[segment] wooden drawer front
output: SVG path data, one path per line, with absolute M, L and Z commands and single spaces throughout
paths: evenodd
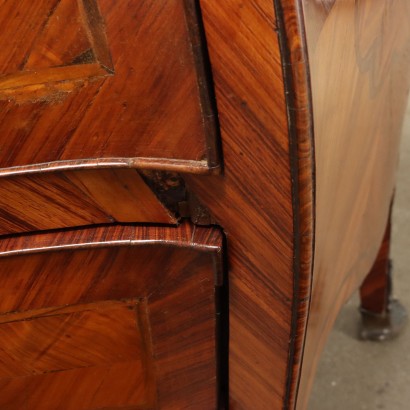
M 198 25 L 193 0 L 123 0 L 11 0 L 3 4 L 0 10 L 2 33 L 0 41 L 0 168 L 59 161 L 68 162 L 78 160 L 88 163 L 100 158 L 113 163 L 130 163 L 130 158 L 173 159 L 180 161 L 198 161 L 198 166 L 207 161 L 209 146 L 208 137 L 212 136 L 211 116 L 200 52 Z
M 9 410 L 34 409 L 50 410 L 61 409 L 70 410 L 129 407 L 142 408 L 153 408 L 155 403 L 153 372 L 152 360 L 148 360 L 152 353 L 147 349 L 149 342 L 142 339 L 149 333 L 144 327 L 146 319 L 144 302 L 136 300 L 120 302 L 104 302 L 59 308 L 51 308 L 1 316 L 0 332 L 3 342 L 1 353 L 2 360 L 0 366 L 0 408 Z
M 102 228 L 56 234 L 35 235 L 4 240 L 0 243 L 0 332 L 3 342 L 0 348 L 0 409 L 63 410 L 120 409 L 216 409 L 216 351 L 215 262 L 222 249 L 218 231 L 198 228 L 199 232 L 194 232 L 188 225 L 177 228 L 136 228 L 132 227 Z
M 174 214 L 161 202 L 136 170 L 130 169 L 119 169 L 113 170 L 88 170 L 60 172 L 9 177 L 0 177 L 0 234 L 53 229 L 94 224 L 121 222 L 137 222 L 175 224 L 177 220 Z

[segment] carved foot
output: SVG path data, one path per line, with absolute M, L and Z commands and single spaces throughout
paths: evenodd
M 360 332 L 360 336 L 361 340 L 379 341 L 379 342 L 393 339 L 399 335 L 407 321 L 407 311 L 398 300 L 391 300 L 387 309 L 386 312 L 378 313 L 371 312 L 362 308 L 360 308 L 362 320 Z

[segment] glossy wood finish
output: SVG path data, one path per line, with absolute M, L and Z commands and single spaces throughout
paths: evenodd
M 284 408 L 294 408 L 298 392 L 310 304 L 315 236 L 315 222 L 316 203 L 315 190 L 316 186 L 315 161 L 315 151 L 310 80 L 306 41 L 303 28 L 303 16 L 300 2 L 275 1 L 283 65 L 283 75 L 288 111 L 288 124 L 290 145 L 292 149 L 290 157 L 292 172 L 294 231 L 295 236 L 293 273 L 294 281 L 292 329 L 288 367 L 288 374 L 284 404 Z
M 132 169 L 94 170 L 72 171 L 9 177 L 0 177 L 0 234 L 19 233 L 17 232 L 44 230 L 103 223 L 124 222 L 143 222 L 175 224 L 177 220 L 174 214 L 161 202 L 136 171 Z
M 224 304 L 229 303 L 229 350 L 220 360 L 229 360 L 229 387 L 225 382 L 225 367 L 218 385 L 228 396 L 230 409 L 286 409 L 305 408 L 318 356 L 339 308 L 368 272 L 380 246 L 392 193 L 400 122 L 408 86 L 406 47 L 410 42 L 407 26 L 400 32 L 409 8 L 402 0 L 382 0 L 380 12 L 370 0 L 300 1 L 273 0 L 124 1 L 98 0 L 91 11 L 78 1 L 82 24 L 94 30 L 78 31 L 78 44 L 91 49 L 64 70 L 74 76 L 65 85 L 58 80 L 62 67 L 42 67 L 41 72 L 55 77 L 42 91 L 63 97 L 51 102 L 38 93 L 36 101 L 27 102 L 27 92 L 36 81 L 30 74 L 9 78 L 24 78 L 23 97 L 15 91 L 11 100 L 2 99 L 6 113 L 2 123 L 9 138 L 4 145 L 3 179 L 41 172 L 47 181 L 60 178 L 52 172 L 68 168 L 136 167 L 151 171 L 140 173 L 156 194 L 166 179 L 156 181 L 155 170 L 183 170 L 189 194 L 204 212 L 195 219 L 197 223 L 218 223 L 226 234 L 229 295 L 224 294 Z M 221 276 L 210 282 L 211 261 L 221 267 L 218 230 L 184 225 L 174 228 L 116 226 L 4 238 L 0 242 L 0 284 L 4 294 L 0 300 L 5 312 L 28 310 L 42 317 L 50 306 L 97 304 L 114 300 L 147 300 L 152 334 L 152 350 L 161 372 L 156 406 L 170 408 L 216 408 L 215 299 L 212 293 Z M 133 221 L 140 209 L 128 214 L 137 191 L 133 189 L 129 205 L 119 200 L 128 188 L 100 182 L 100 170 L 64 178 L 101 205 L 103 215 L 116 211 Z M 29 120 L 24 132 L 34 133 L 41 149 L 28 151 L 29 138 L 15 145 L 16 123 L 6 121 L 8 114 Z M 219 166 L 209 77 L 213 77 L 224 160 L 222 174 L 209 172 Z M 51 59 L 33 58 L 33 63 L 68 60 L 68 48 L 62 45 Z M 43 30 L 41 53 L 50 48 L 53 35 Z M 149 274 L 137 275 L 130 260 L 137 260 Z M 201 15 L 210 62 L 209 68 L 201 32 Z M 29 289 L 16 290 L 16 283 L 36 283 Z M 113 195 L 125 206 L 120 209 L 106 198 Z M 60 118 L 70 104 L 78 110 Z M 44 119 L 65 118 L 56 126 Z M 186 357 L 186 340 L 195 345 Z M 68 2 L 55 0 L 56 10 Z M 94 72 L 96 65 L 105 70 L 103 75 Z M 88 266 L 95 274 L 84 278 Z M 94 216 L 86 215 L 83 219 L 94 223 Z M 44 0 L 38 4 L 47 8 L 51 3 Z M 110 72 L 108 49 L 114 72 Z M 316 236 L 315 266 L 312 270 Z M 50 137 L 45 143 L 38 135 Z M 381 27 L 389 28 L 381 37 Z M 189 379 L 174 375 L 189 374 Z
M 303 2 L 295 2 L 275 1 L 275 11 L 270 2 L 254 1 L 245 3 L 232 0 L 219 4 L 202 0 L 201 6 L 215 85 L 224 157 L 224 177 L 188 177 L 188 186 L 195 192 L 227 234 L 230 286 L 230 404 L 232 408 L 291 408 L 295 407 L 302 357 L 303 369 L 298 405 L 304 409 L 317 359 L 335 316 L 346 298 L 358 287 L 374 261 L 383 235 L 392 194 L 401 120 L 407 95 L 408 70 L 405 47 L 410 44 L 406 29 L 401 33 L 391 28 L 383 38 L 378 35 L 383 24 L 403 25 L 407 10 L 403 2 L 383 3 L 387 22 L 375 14 L 369 2 Z M 313 158 L 312 111 L 314 115 L 317 168 Z M 314 235 L 317 235 L 314 273 L 312 269 Z M 310 317 L 305 348 L 306 327 L 309 311 Z M 395 46 L 398 51 L 394 58 L 390 52 Z M 314 283 L 312 300 L 310 285 L 313 277 Z M 381 66 L 382 74 L 373 68 Z M 314 204 L 315 188 L 317 209 Z
M 132 166 L 148 162 L 160 169 L 175 168 L 205 172 L 218 167 L 215 121 L 208 92 L 201 46 L 201 37 L 193 1 L 175 1 L 171 0 L 151 1 L 127 0 L 119 3 L 112 0 L 71 0 L 9 1 L 3 0 L 0 5 L 0 22 L 3 28 L 0 62 L 0 146 L 0 168 L 25 167 L 39 169 L 51 162 L 58 168 L 96 166 L 105 162 L 115 166 Z
M 207 409 L 216 408 L 217 377 L 216 348 L 216 315 L 215 286 L 221 283 L 220 261 L 222 245 L 220 232 L 216 229 L 195 228 L 187 223 L 177 228 L 165 228 L 126 226 L 93 228 L 55 233 L 16 236 L 0 240 L 0 312 L 0 335 L 8 342 L 1 347 L 0 385 L 2 389 L 0 403 L 4 409 L 25 408 L 46 410 L 59 408 L 76 409 L 125 408 L 129 409 L 180 408 Z
M 301 116 L 297 115 L 300 132 L 296 133 L 295 124 L 289 124 L 285 86 L 274 4 L 271 0 L 249 1 L 245 2 L 234 0 L 219 2 L 200 0 L 201 7 L 215 86 L 221 133 L 224 168 L 224 176 L 186 177 L 188 187 L 195 192 L 217 222 L 223 227 L 227 237 L 229 276 L 229 307 L 230 335 L 229 358 L 229 402 L 232 409 L 278 409 L 288 406 L 293 374 L 295 352 L 298 348 L 297 327 L 299 320 L 305 320 L 297 311 L 305 309 L 306 300 L 300 300 L 299 276 L 310 272 L 312 249 L 312 219 L 313 205 L 311 184 L 313 177 L 311 145 L 308 132 L 309 122 L 303 125 Z M 293 99 L 297 95 L 289 84 L 292 110 L 305 110 L 306 101 Z
M 370 0 L 321 2 L 306 0 L 303 3 L 309 58 L 315 133 L 316 169 L 316 220 L 315 261 L 312 297 L 298 403 L 298 408 L 305 408 L 318 358 L 340 308 L 354 290 L 358 288 L 374 263 L 386 228 L 395 182 L 395 175 L 398 159 L 400 130 L 408 95 L 410 66 L 410 29 L 408 23 L 410 16 L 410 6 L 406 0 L 374 2 Z
M 72 409 L 123 408 L 153 408 L 155 404 L 155 385 L 153 361 L 148 359 L 152 354 L 149 350 L 150 340 L 140 339 L 150 333 L 143 327 L 146 322 L 146 307 L 140 301 L 104 302 L 43 310 L 9 314 L 1 316 L 0 332 L 3 342 L 0 352 L 2 363 L 0 367 L 0 409 Z

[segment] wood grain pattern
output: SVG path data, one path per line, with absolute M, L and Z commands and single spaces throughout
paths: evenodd
M 242 2 L 235 0 L 220 2 L 200 1 L 215 86 L 224 159 L 224 175 L 219 177 L 186 177 L 189 187 L 210 211 L 213 217 L 225 230 L 227 237 L 229 276 L 230 351 L 229 362 L 229 406 L 234 409 L 277 409 L 288 406 L 287 391 L 287 380 L 292 367 L 296 318 L 294 311 L 294 299 L 299 305 L 299 292 L 295 284 L 296 275 L 295 266 L 299 267 L 301 257 L 305 258 L 303 270 L 308 271 L 310 262 L 308 250 L 312 246 L 311 225 L 308 221 L 312 211 L 311 191 L 308 185 L 311 177 L 308 123 L 302 124 L 302 116 L 297 116 L 301 130 L 290 138 L 281 54 L 273 2 L 268 0 Z M 294 102 L 291 109 L 305 109 L 302 99 Z M 303 214 L 303 226 L 300 220 L 299 213 Z M 294 182 L 300 178 L 300 188 Z
M 333 318 L 347 296 L 357 288 L 373 262 L 383 232 L 392 191 L 399 130 L 407 92 L 407 28 L 400 34 L 397 27 L 382 37 L 380 26 L 403 20 L 408 8 L 402 1 L 382 3 L 385 12 L 373 13 L 371 2 L 304 2 L 305 17 L 303 21 L 302 2 L 275 1 L 275 10 L 265 1 L 242 2 L 231 0 L 218 5 L 206 0 L 202 0 L 201 5 L 215 84 L 224 156 L 224 177 L 188 177 L 188 185 L 227 233 L 230 285 L 230 407 L 235 408 L 291 408 L 295 407 L 302 357 L 304 365 L 298 407 L 304 408 L 316 360 Z M 305 351 L 303 352 L 311 288 L 314 235 L 320 236 L 316 246 L 313 298 Z M 315 167 L 313 155 L 312 110 L 314 114 L 317 169 L 318 207 L 315 211 Z M 316 214 L 319 226 L 315 227 L 313 218 Z M 343 32 L 352 24 L 348 37 Z M 312 58 L 308 67 L 307 50 Z M 308 29 L 306 46 L 305 23 Z
M 116 226 L 52 233 L 16 236 L 1 240 L 0 266 L 1 298 L 0 333 L 8 342 L 0 351 L 0 384 L 3 388 L 0 403 L 0 408 L 13 408 L 52 409 L 62 408 L 87 410 L 105 408 L 149 409 L 160 408 L 179 409 L 184 408 L 203 409 L 216 408 L 217 374 L 216 351 L 216 316 L 215 288 L 222 273 L 214 268 L 220 265 L 222 239 L 218 229 L 195 228 L 187 223 L 175 228 Z M 8 365 L 11 359 L 17 366 Z
M 346 1 L 336 0 L 324 18 L 323 9 L 316 1 L 304 0 L 303 4 L 310 64 L 315 132 L 316 166 L 316 239 L 312 299 L 303 364 L 301 386 L 299 391 L 298 408 L 305 408 L 317 361 L 340 307 L 360 285 L 374 263 L 386 228 L 395 182 L 395 175 L 398 159 L 400 130 L 408 95 L 410 66 L 410 29 L 407 23 L 410 16 L 410 5 L 404 0 L 374 2 L 369 0 Z
M 152 222 L 173 224 L 177 222 L 175 215 L 162 204 L 137 172 L 131 169 L 121 169 L 113 170 L 106 169 L 63 172 L 47 174 L 18 175 L 13 177 L 0 177 L 0 234 L 4 234 L 53 229 L 94 224 L 120 222 Z
M 61 83 L 52 76 L 56 67 L 43 67 L 48 77 L 46 95 L 58 84 L 57 97 L 46 101 L 41 92 L 28 104 L 26 91 L 39 81 L 29 73 L 22 94 L 1 100 L 0 173 L 5 182 L 24 172 L 58 186 L 54 203 L 65 192 L 81 191 L 74 215 L 62 216 L 58 223 L 77 224 L 99 222 L 115 212 L 126 221 L 164 217 L 163 208 L 150 209 L 151 195 L 138 210 L 131 209 L 141 188 L 129 182 L 131 171 L 74 173 L 47 174 L 65 168 L 138 167 L 150 170 L 184 170 L 189 193 L 210 211 L 205 223 L 219 223 L 227 236 L 229 277 L 229 386 L 220 380 L 232 409 L 305 408 L 318 357 L 340 306 L 359 285 L 374 262 L 383 235 L 393 188 L 399 130 L 409 84 L 410 6 L 403 0 L 381 0 L 378 8 L 369 0 L 266 0 L 135 1 L 98 0 L 91 11 L 78 1 L 84 32 L 79 32 L 81 48 L 92 46 L 71 66 L 64 66 L 67 75 L 81 75 L 81 81 Z M 215 409 L 217 376 L 215 285 L 221 284 L 221 239 L 218 229 L 194 227 L 185 223 L 177 228 L 114 226 L 10 237 L 0 240 L 0 312 L 19 316 L 35 310 L 41 317 L 52 307 L 130 299 L 146 300 L 157 391 L 155 407 Z M 224 158 L 223 175 L 210 172 L 219 166 L 212 91 L 208 80 L 213 77 Z M 50 33 L 57 29 L 36 22 L 44 46 L 24 45 L 39 55 L 53 47 Z M 114 75 L 88 81 L 95 64 L 112 57 Z M 53 2 L 44 0 L 26 9 L 27 15 L 39 21 Z M 55 0 L 53 13 L 73 5 Z M 71 373 L 54 388 L 78 379 L 77 373 Z M 65 61 L 68 47 L 61 45 L 56 58 Z M 97 24 L 87 16 L 96 16 L 99 29 L 90 34 L 88 28 Z M 22 388 L 7 380 L 11 395 Z M 56 205 L 54 221 L 65 212 Z M 100 175 L 108 175 L 106 185 L 100 183 Z M 208 45 L 211 75 L 204 47 Z M 121 206 L 109 198 L 125 199 Z M 199 12 L 203 17 L 204 40 Z
M 53 308 L 39 314 L 36 310 L 28 312 L 14 314 L 2 315 L 1 320 L 0 333 L 4 342 L 1 348 L 1 355 L 5 358 L 0 365 L 0 378 L 12 378 L 36 375 L 53 371 L 61 371 L 75 368 L 105 365 L 118 361 L 126 361 L 134 360 L 143 355 L 142 346 L 141 335 L 135 332 L 136 322 L 138 318 L 138 301 L 125 302 L 113 302 L 102 304 L 77 305 L 73 307 Z M 112 334 L 119 336 L 115 344 Z
M 0 368 L 0 383 L 1 389 L 0 408 L 60 409 L 95 409 L 108 406 L 118 408 L 126 406 L 135 406 L 139 408 L 153 408 L 155 403 L 153 371 L 153 362 L 146 362 L 151 353 L 146 350 L 149 343 L 140 339 L 147 335 L 147 330 L 141 327 L 144 319 L 139 316 L 146 313 L 145 309 L 141 309 L 139 301 L 97 303 L 59 308 L 48 308 L 46 312 L 30 311 L 23 314 L 1 315 L 0 334 L 4 342 L 0 351 L 2 362 Z M 69 388 L 61 389 L 64 385 Z
M 41 100 L 57 100 L 63 98 L 64 94 L 71 91 L 86 81 L 105 77 L 113 74 L 113 69 L 102 20 L 95 0 L 88 1 L 55 0 L 39 5 L 32 18 L 39 21 L 31 21 L 30 25 L 38 28 L 32 35 L 32 45 L 31 49 L 25 44 L 21 44 L 24 54 L 20 55 L 21 62 L 17 61 L 18 65 L 15 72 L 11 71 L 15 62 L 10 61 L 10 50 L 6 49 L 1 57 L 4 70 L 0 79 L 0 99 L 12 100 L 19 104 Z M 19 24 L 29 24 L 23 17 Z M 20 1 L 19 6 L 29 12 Z M 42 16 L 39 14 L 48 10 L 47 14 Z M 13 32 L 8 32 L 9 36 L 13 36 Z
M 203 67 L 200 28 L 192 1 L 175 1 L 165 0 L 160 2 L 129 0 L 119 3 L 112 0 L 73 1 L 67 0 L 42 0 L 33 5 L 29 1 L 3 1 L 0 17 L 4 29 L 2 55 L 0 62 L 0 103 L 1 111 L 0 168 L 28 167 L 38 169 L 53 161 L 56 168 L 90 164 L 96 166 L 105 160 L 123 167 L 138 162 L 137 158 L 150 159 L 163 169 L 170 165 L 182 169 L 194 168 L 198 172 L 208 172 L 219 165 L 214 114 Z
M 294 408 L 298 391 L 310 303 L 312 280 L 315 226 L 315 160 L 313 122 L 310 80 L 306 40 L 303 29 L 303 18 L 300 2 L 276 1 L 275 5 L 278 18 L 279 36 L 283 66 L 283 72 L 288 110 L 290 156 L 293 178 L 292 182 L 293 196 L 294 228 L 294 262 L 293 269 L 294 281 L 293 288 L 292 327 L 286 391 L 284 402 L 285 408 Z
M 84 1 L 78 1 L 60 0 L 52 3 L 49 15 L 38 36 L 34 39 L 33 46 L 25 58 L 24 68 L 29 71 L 38 69 L 54 67 L 69 66 L 75 64 L 76 62 L 83 63 L 84 59 L 88 54 L 88 62 L 97 61 L 94 49 L 94 32 L 88 32 L 87 28 L 100 29 L 101 23 L 91 27 L 87 24 L 89 19 L 82 19 L 82 11 L 84 8 Z M 108 52 L 108 46 L 106 37 L 103 42 Z M 112 70 L 112 62 L 105 62 Z M 96 3 L 93 0 L 87 3 Z M 96 17 L 101 21 L 101 16 Z M 64 37 L 64 42 L 60 39 Z
M 220 258 L 222 243 L 221 232 L 217 227 L 209 228 L 194 226 L 187 221 L 175 227 L 150 226 L 136 225 L 116 225 L 104 227 L 95 227 L 43 233 L 33 233 L 0 238 L 0 258 L 28 253 L 37 253 L 46 252 L 51 250 L 68 249 L 94 248 L 108 246 L 141 245 L 163 245 L 182 248 L 190 248 L 205 252 L 215 252 Z

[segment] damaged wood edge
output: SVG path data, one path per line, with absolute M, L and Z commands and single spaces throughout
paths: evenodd
M 209 211 L 206 207 L 202 205 L 196 195 L 188 189 L 183 178 L 180 174 L 174 172 L 153 170 L 139 170 L 138 172 L 144 181 L 162 204 L 170 211 L 175 214 L 177 218 L 189 218 L 194 225 L 199 225 L 206 226 L 216 224 Z
M 18 105 L 45 101 L 50 103 L 62 101 L 72 92 L 83 87 L 88 84 L 99 81 L 104 81 L 106 77 L 113 76 L 97 63 L 86 64 L 44 69 L 39 71 L 31 72 L 27 71 L 22 73 L 9 75 L 0 79 L 0 101 L 14 102 Z
M 293 200 L 294 238 L 293 290 L 291 328 L 287 372 L 286 389 L 283 405 L 283 409 L 294 409 L 297 403 L 297 399 L 309 313 L 313 270 L 315 219 L 315 161 L 313 120 L 311 90 L 308 56 L 302 6 L 300 0 L 287 1 L 283 0 L 274 0 L 276 15 L 279 41 L 281 52 L 285 93 L 288 109 L 288 126 L 291 168 L 292 172 L 292 196 Z
M 209 169 L 205 161 L 193 161 L 144 158 L 112 158 L 108 159 L 84 160 L 61 161 L 25 166 L 13 167 L 0 169 L 0 178 L 19 177 L 48 173 L 94 170 L 103 169 L 135 169 L 163 206 L 178 219 L 183 218 L 190 218 L 196 225 L 209 225 L 214 224 L 209 212 L 205 207 L 201 205 L 194 195 L 187 190 L 182 175 L 187 173 L 205 175 L 212 175 L 216 169 Z
M 175 214 L 177 218 L 186 216 L 184 210 L 181 209 L 187 201 L 187 194 L 184 179 L 177 173 L 168 171 L 148 170 L 138 170 L 138 173 L 157 198 L 171 213 Z
M 200 201 L 196 195 L 188 189 L 187 193 L 188 197 L 187 199 L 188 201 L 188 215 L 193 223 L 196 225 L 206 226 L 213 225 L 217 225 L 217 223 L 210 212 Z
M 29 91 L 33 89 L 45 88 L 53 83 L 55 87 L 62 86 L 67 83 L 72 84 L 73 89 L 76 82 L 82 82 L 91 81 L 93 78 L 98 79 L 113 75 L 108 72 L 98 63 L 82 64 L 47 68 L 35 71 L 27 71 L 0 77 L 0 88 L 1 96 L 11 96 L 14 92 L 19 92 Z

